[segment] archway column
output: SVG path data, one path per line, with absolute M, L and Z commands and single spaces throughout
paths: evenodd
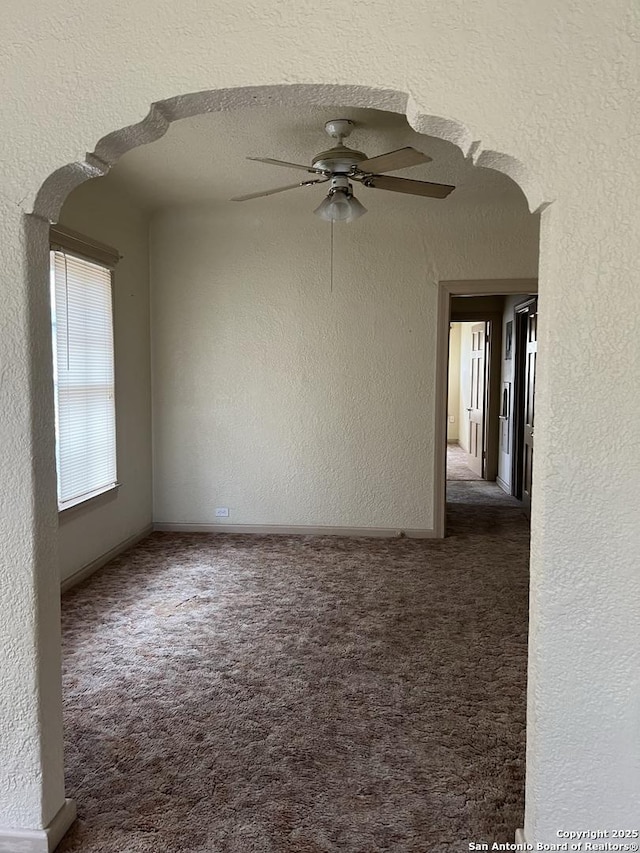
M 638 451 L 637 394 L 640 365 L 637 324 L 640 301 L 636 261 L 638 226 L 637 189 L 624 173 L 615 176 L 585 172 L 572 174 L 572 182 L 542 217 L 539 280 L 539 322 L 533 486 L 528 689 L 525 840 L 529 843 L 561 844 L 569 839 L 564 833 L 587 830 L 604 833 L 598 843 L 637 843 L 633 839 L 616 837 L 613 832 L 640 830 L 640 780 L 638 638 L 640 631 L 640 578 L 638 572 L 638 488 L 640 465 Z M 613 210 L 602 200 L 613 199 Z
M 53 402 L 51 351 L 48 291 L 46 287 L 29 288 L 29 280 L 48 281 L 48 222 L 25 216 L 20 206 L 0 198 L 1 239 L 5 249 L 3 257 L 4 300 L 0 333 L 0 487 L 3 533 L 0 543 L 0 636 L 2 687 L 0 694 L 0 852 L 47 853 L 58 842 L 75 816 L 75 805 L 64 797 L 61 686 L 60 677 L 60 590 L 57 560 L 57 521 L 53 429 L 50 414 Z

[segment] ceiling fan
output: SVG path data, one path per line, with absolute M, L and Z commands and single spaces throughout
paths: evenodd
M 329 136 L 339 141 L 336 146 L 315 156 L 309 166 L 268 158 L 246 158 L 259 162 L 305 171 L 320 177 L 268 190 L 235 197 L 231 201 L 243 201 L 266 196 L 292 189 L 330 182 L 329 193 L 313 213 L 328 221 L 351 221 L 366 213 L 366 208 L 354 197 L 352 181 L 357 181 L 366 187 L 441 199 L 453 192 L 454 186 L 414 180 L 380 174 L 430 162 L 432 158 L 411 147 L 406 147 L 370 158 L 363 152 L 348 148 L 343 142 L 351 133 L 355 122 L 347 119 L 339 119 L 326 122 L 325 129 Z

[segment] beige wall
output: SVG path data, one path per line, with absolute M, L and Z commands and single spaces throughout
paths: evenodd
M 460 401 L 460 323 L 450 323 L 448 381 L 448 401 L 447 410 L 448 414 L 447 431 L 447 440 L 451 442 L 459 441 Z
M 250 206 L 172 209 L 155 216 L 151 228 L 154 437 L 154 520 L 161 523 L 314 526 L 430 530 L 433 524 L 434 393 L 437 280 L 451 278 L 536 276 L 537 268 L 537 220 L 521 206 L 504 210 L 428 202 L 389 195 L 371 202 L 369 213 L 353 224 L 335 227 L 334 287 L 330 292 L 329 225 L 314 217 L 309 197 L 263 200 Z M 229 518 L 215 519 L 215 507 L 229 507 Z
M 151 427 L 149 330 L 148 219 L 130 199 L 112 191 L 106 182 L 93 181 L 85 184 L 73 192 L 64 206 L 60 220 L 61 224 L 115 247 L 123 257 L 114 271 L 114 331 L 118 478 L 121 485 L 118 490 L 68 510 L 59 516 L 59 546 L 60 576 L 62 581 L 148 527 L 151 522 Z

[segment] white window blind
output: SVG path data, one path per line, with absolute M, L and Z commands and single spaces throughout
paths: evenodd
M 53 250 L 51 255 L 52 310 L 56 415 L 56 445 L 59 509 L 71 507 L 116 485 L 116 449 L 111 269 L 61 250 Z

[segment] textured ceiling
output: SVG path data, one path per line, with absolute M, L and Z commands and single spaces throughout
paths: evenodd
M 494 203 L 526 205 L 524 196 L 515 183 L 501 173 L 473 166 L 452 143 L 415 133 L 402 115 L 374 110 L 339 108 L 257 108 L 213 113 L 175 122 L 161 140 L 125 153 L 106 180 L 124 189 L 144 206 L 152 209 L 175 205 L 211 203 L 226 203 L 233 196 L 295 183 L 306 178 L 303 172 L 247 161 L 248 156 L 275 158 L 303 164 L 310 163 L 313 155 L 336 144 L 323 131 L 324 122 L 332 118 L 351 118 L 356 126 L 346 143 L 372 156 L 410 144 L 433 157 L 433 162 L 394 173 L 408 178 L 455 184 L 457 189 L 446 202 L 421 199 L 426 204 Z M 322 186 L 244 202 L 248 205 L 267 205 L 286 197 L 289 204 L 319 202 L 326 191 Z M 387 192 L 358 187 L 357 194 L 368 207 L 373 203 L 373 196 L 390 196 Z

